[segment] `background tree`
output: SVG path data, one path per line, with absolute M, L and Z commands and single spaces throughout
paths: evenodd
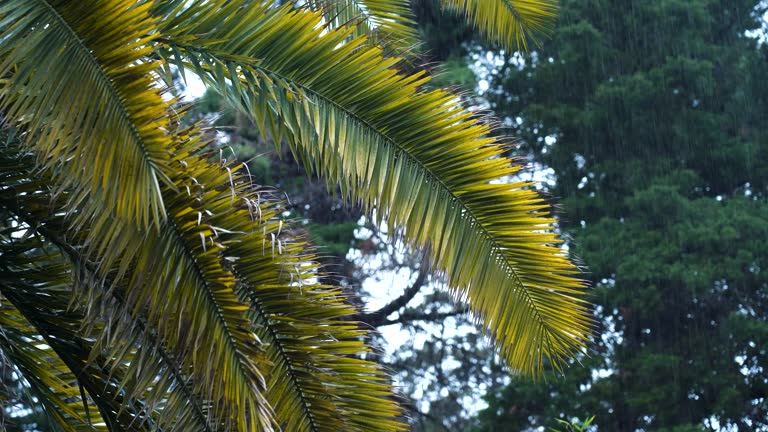
M 532 430 L 542 426 L 557 427 L 555 419 L 594 416 L 599 430 L 623 431 L 768 430 L 767 368 L 768 324 L 768 264 L 765 246 L 768 239 L 768 134 L 763 126 L 768 116 L 768 47 L 744 32 L 761 27 L 767 7 L 763 1 L 562 1 L 559 24 L 550 42 L 526 56 L 505 56 L 484 97 L 538 163 L 555 171 L 550 191 L 564 206 L 559 225 L 571 239 L 568 245 L 589 269 L 600 331 L 589 357 L 580 359 L 586 368 L 570 368 L 563 379 L 538 382 L 515 381 L 503 391 L 488 394 L 489 408 L 478 417 L 479 431 Z

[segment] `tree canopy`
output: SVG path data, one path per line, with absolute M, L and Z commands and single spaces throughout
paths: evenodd
M 586 368 L 571 368 L 564 379 L 538 383 L 516 382 L 489 397 L 489 408 L 478 417 L 483 430 L 534 430 L 539 426 L 558 427 L 555 419 L 594 416 L 598 430 L 630 431 L 767 430 L 768 406 L 765 350 L 768 333 L 768 285 L 765 246 L 768 239 L 768 136 L 762 125 L 768 117 L 768 47 L 745 33 L 759 27 L 767 8 L 763 1 L 562 1 L 560 21 L 551 39 L 540 49 L 520 57 L 507 56 L 484 94 L 494 111 L 519 137 L 538 163 L 553 170 L 555 179 L 549 190 L 565 207 L 558 221 L 568 237 L 570 249 L 589 269 L 599 326 L 593 350 L 581 361 Z

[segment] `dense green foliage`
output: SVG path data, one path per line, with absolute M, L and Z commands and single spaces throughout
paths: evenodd
M 582 359 L 584 367 L 570 367 L 564 378 L 533 383 L 516 380 L 503 391 L 488 395 L 490 407 L 479 416 L 480 431 L 534 430 L 537 426 L 558 427 L 554 419 L 593 416 L 600 431 L 696 431 L 730 427 L 738 431 L 768 430 L 768 253 L 768 134 L 765 127 L 768 116 L 768 48 L 744 33 L 757 27 L 767 6 L 753 0 L 564 1 L 554 38 L 540 50 L 520 59 L 508 59 L 492 78 L 486 97 L 495 113 L 518 134 L 536 161 L 553 169 L 557 180 L 549 191 L 565 205 L 559 223 L 572 239 L 568 244 L 590 271 L 598 324 L 590 356 Z

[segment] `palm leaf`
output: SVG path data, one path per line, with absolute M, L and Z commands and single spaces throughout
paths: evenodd
M 216 190 L 205 185 L 228 185 L 229 177 L 226 171 L 213 169 L 195 154 L 201 144 L 199 139 L 178 134 L 174 165 L 178 168 L 169 175 L 174 187 L 161 187 L 167 219 L 160 223 L 159 232 L 147 235 L 127 224 L 113 229 L 114 222 L 107 226 L 92 226 L 92 232 L 83 233 L 83 239 L 91 238 L 105 231 L 116 240 L 112 247 L 133 258 L 112 269 L 117 272 L 107 292 L 117 291 L 123 303 L 116 306 L 100 284 L 84 284 L 85 291 L 79 294 L 89 304 L 107 303 L 104 308 L 116 308 L 134 318 L 144 317 L 175 357 L 183 361 L 195 384 L 195 391 L 212 404 L 210 410 L 213 423 L 241 430 L 272 430 L 273 418 L 271 406 L 264 396 L 267 361 L 254 335 L 253 325 L 244 313 L 249 306 L 238 298 L 235 291 L 237 282 L 232 272 L 224 267 L 221 255 L 224 247 L 214 239 L 214 229 L 199 218 L 206 214 L 206 196 Z M 128 338 L 128 327 L 111 335 L 116 340 Z
M 92 408 L 79 416 L 76 423 L 69 419 L 71 426 L 92 430 L 89 424 L 105 423 L 109 430 L 134 431 L 153 430 L 170 423 L 161 421 L 167 419 L 165 407 L 169 404 L 177 390 L 169 385 L 165 379 L 169 373 L 156 365 L 161 362 L 147 361 L 132 344 L 132 340 L 121 340 L 118 344 L 110 346 L 111 350 L 126 350 L 131 354 L 123 354 L 119 362 L 101 355 L 105 352 L 92 342 L 93 335 L 98 336 L 98 331 L 91 335 L 82 331 L 83 315 L 66 311 L 72 291 L 68 286 L 58 286 L 38 276 L 51 270 L 50 265 L 39 269 L 38 275 L 30 275 L 31 271 L 26 272 L 26 282 L 38 281 L 36 285 L 7 285 L 1 286 L 11 303 L 21 311 L 37 332 L 28 333 L 25 337 L 34 337 L 38 333 L 56 354 L 71 376 L 77 377 L 77 385 L 82 386 L 84 393 L 90 396 L 85 405 L 79 397 L 80 408 L 90 404 Z M 210 430 L 183 417 L 169 424 L 191 426 L 197 430 Z M 54 395 L 42 394 L 40 403 L 44 406 L 55 400 Z M 40 299 L 46 299 L 46 306 L 41 308 Z M 20 273 L 17 268 L 13 276 L 18 277 Z M 140 350 L 149 350 L 145 344 Z M 103 421 L 98 418 L 100 413 Z
M 58 255 L 47 248 L 36 238 L 15 239 L 29 229 L 17 222 L 4 231 L 14 235 L 4 237 L 2 244 L 3 264 L 0 270 L 0 291 L 4 301 L 3 330 L 7 336 L 15 333 L 20 340 L 6 351 L 32 390 L 55 427 L 65 430 L 86 430 L 101 429 L 104 421 L 111 430 L 113 425 L 122 425 L 122 430 L 139 430 L 129 426 L 135 417 L 125 407 L 101 368 L 86 365 L 91 343 L 79 330 L 81 323 L 68 306 L 72 276 Z M 9 206 L 4 205 L 4 210 L 11 210 Z
M 314 275 L 310 256 L 299 254 L 306 246 L 280 235 L 282 223 L 272 218 L 279 209 L 262 201 L 246 179 L 233 172 L 236 167 L 214 165 L 200 153 L 202 142 L 181 140 L 174 157 L 179 170 L 171 177 L 183 193 L 165 195 L 169 226 L 156 238 L 131 237 L 120 240 L 121 244 L 133 239 L 138 244 L 131 267 L 106 273 L 111 277 L 126 275 L 120 283 L 99 282 L 101 272 L 88 264 L 74 246 L 67 246 L 55 233 L 69 233 L 68 242 L 78 244 L 78 239 L 67 226 L 69 218 L 49 218 L 41 225 L 52 197 L 31 195 L 28 178 L 36 173 L 28 168 L 26 172 L 10 164 L 2 180 L 16 193 L 22 192 L 24 208 L 40 210 L 41 216 L 28 216 L 26 221 L 66 252 L 76 267 L 91 274 L 74 295 L 93 311 L 85 322 L 111 322 L 110 328 L 92 329 L 99 337 L 94 351 L 111 370 L 127 369 L 118 376 L 144 376 L 136 382 L 119 378 L 114 382 L 133 396 L 120 405 L 141 418 L 151 415 L 154 425 L 175 424 L 166 419 L 189 418 L 176 414 L 185 398 L 209 401 L 201 409 L 213 425 L 233 426 L 241 430 L 262 430 L 272 426 L 268 423 L 259 425 L 246 418 L 257 409 L 268 410 L 275 406 L 275 421 L 283 430 L 400 430 L 403 426 L 393 420 L 399 414 L 385 373 L 376 364 L 351 357 L 365 352 L 365 332 L 341 317 L 354 313 L 336 288 L 317 285 L 305 280 Z M 173 406 L 160 385 L 172 378 L 181 383 L 191 381 L 191 394 L 173 396 Z M 152 328 L 171 354 L 156 353 L 158 344 L 144 335 L 136 337 L 137 328 Z M 264 381 L 261 376 L 268 376 L 266 397 L 255 401 L 244 392 L 265 390 L 251 388 Z M 169 374 L 162 365 L 182 364 L 174 369 L 184 376 L 155 379 Z M 132 401 L 141 401 L 143 406 L 158 408 L 153 412 L 131 410 Z M 159 387 L 159 396 L 142 391 L 151 387 Z M 241 401 L 228 395 L 231 390 L 247 398 Z M 138 360 L 160 357 L 159 365 Z M 229 340 L 235 350 L 216 340 Z M 207 184 L 230 186 L 207 188 Z M 87 238 L 93 233 L 80 233 Z
M 584 347 L 590 324 L 579 273 L 561 249 L 546 210 L 548 206 L 527 182 L 497 183 L 518 173 L 520 169 L 503 156 L 505 148 L 487 135 L 490 130 L 462 108 L 451 93 L 419 90 L 428 78 L 401 75 L 391 67 L 399 60 L 383 58 L 378 48 L 368 46 L 362 37 L 346 43 L 349 30 L 322 31 L 320 15 L 288 8 L 243 10 L 237 20 L 232 20 L 226 7 L 238 10 L 242 2 L 206 2 L 205 19 L 194 23 L 174 16 L 164 17 L 163 41 L 168 47 L 157 51 L 182 68 L 191 68 L 277 137 L 285 136 L 304 165 L 326 176 L 331 186 L 340 185 L 343 194 L 384 216 L 392 226 L 403 227 L 403 236 L 414 245 L 427 246 L 438 269 L 444 269 L 456 295 L 468 298 L 471 307 L 499 343 L 502 352 L 512 366 L 527 372 L 539 372 L 547 357 L 557 366 Z
M 90 199 L 91 213 L 113 212 L 143 228 L 160 222 L 165 214 L 159 184 L 167 182 L 169 139 L 165 133 L 174 116 L 169 104 L 162 98 L 151 74 L 158 65 L 147 59 L 155 34 L 156 19 L 149 14 L 152 1 L 88 0 L 74 2 L 65 0 L 13 0 L 0 4 L 0 74 L 0 106 L 6 123 L 24 128 L 24 143 L 37 154 L 39 163 L 54 172 L 59 190 L 68 189 L 71 193 L 72 207 Z
M 57 430 L 103 430 L 105 425 L 121 424 L 117 415 L 121 403 L 110 403 L 117 401 L 118 397 L 110 392 L 107 380 L 96 380 L 94 374 L 85 373 L 84 364 L 88 354 L 87 343 L 78 334 L 66 312 L 67 302 L 59 303 L 64 309 L 42 309 L 38 303 L 41 299 L 52 300 L 52 306 L 62 298 L 51 294 L 61 290 L 60 282 L 50 276 L 66 276 L 66 271 L 59 266 L 45 265 L 38 268 L 4 269 L 0 286 L 4 300 L 2 327 L 8 342 L 13 344 L 7 351 L 12 363 L 29 384 L 38 406 L 42 408 Z M 132 420 L 129 416 L 122 416 L 122 425 L 127 426 Z M 89 394 L 97 397 L 90 399 Z M 8 252 L 7 246 L 3 251 Z
M 441 4 L 447 9 L 464 13 L 470 22 L 476 26 L 488 39 L 499 44 L 506 50 L 528 50 L 528 38 L 538 47 L 541 43 L 541 38 L 549 35 L 556 17 L 557 5 L 557 0 L 441 0 Z
M 28 396 L 24 397 L 24 403 L 35 407 L 40 406 L 53 427 L 60 431 L 72 432 L 81 431 L 104 430 L 99 427 L 92 427 L 91 424 L 100 424 L 101 420 L 97 412 L 88 412 L 81 399 L 81 394 L 76 378 L 54 351 L 19 312 L 6 298 L 0 297 L 0 352 L 4 367 L 10 367 L 19 378 L 29 387 Z M 3 274 L 4 278 L 17 277 L 18 275 Z
M 320 11 L 324 16 L 329 28 L 352 27 L 351 37 L 366 35 L 375 43 L 388 48 L 393 48 L 399 53 L 414 47 L 417 43 L 416 25 L 409 0 L 309 0 L 303 5 L 311 10 Z
M 261 213 L 255 217 L 266 218 L 265 230 L 248 229 L 248 218 L 244 214 L 224 225 L 245 233 L 234 237 L 223 235 L 221 240 L 231 242 L 227 254 L 234 257 L 232 267 L 243 283 L 240 288 L 242 295 L 251 302 L 250 316 L 257 327 L 272 365 L 267 396 L 274 405 L 281 429 L 295 431 L 331 431 L 341 429 L 351 431 L 378 431 L 401 430 L 403 425 L 393 420 L 399 414 L 385 373 L 377 364 L 354 357 L 369 351 L 364 342 L 367 332 L 360 329 L 358 324 L 344 319 L 357 311 L 350 305 L 343 303 L 344 297 L 340 288 L 320 285 L 309 280 L 317 276 L 313 256 L 302 252 L 309 248 L 303 242 L 271 236 L 280 230 L 281 222 L 271 217 L 276 210 L 262 207 Z M 241 209 L 242 213 L 251 213 L 252 209 Z
M 182 430 L 212 430 L 213 417 L 207 417 L 208 407 L 189 385 L 190 378 L 181 362 L 165 349 L 142 317 L 129 316 L 121 307 L 105 307 L 100 313 L 92 311 L 89 321 L 82 312 L 99 305 L 80 303 L 81 298 L 73 286 L 92 283 L 103 285 L 92 264 L 63 239 L 68 232 L 62 216 L 52 216 L 50 205 L 52 199 L 46 186 L 49 180 L 35 180 L 34 175 L 40 176 L 29 154 L 13 154 L 18 148 L 5 146 L 0 154 L 0 183 L 4 185 L 6 194 L 0 194 L 0 210 L 12 218 L 8 230 L 16 232 L 2 237 L 6 240 L 1 242 L 3 275 L 0 290 L 36 327 L 35 332 L 44 336 L 91 395 L 112 430 L 138 430 L 162 428 L 168 426 Z M 76 279 L 52 244 L 65 251 L 70 263 L 78 270 Z M 122 305 L 118 290 L 112 290 L 110 303 Z
M 274 409 L 276 423 L 282 430 L 309 431 L 332 431 L 341 429 L 353 431 L 386 431 L 399 430 L 404 426 L 393 420 L 400 413 L 393 399 L 386 374 L 376 364 L 351 357 L 368 351 L 363 341 L 367 332 L 360 330 L 357 324 L 341 319 L 356 311 L 345 303 L 339 288 L 322 286 L 307 280 L 315 275 L 312 255 L 306 255 L 307 245 L 285 236 L 286 228 L 275 217 L 281 210 L 262 197 L 263 191 L 253 190 L 248 180 L 235 172 L 236 166 L 217 167 L 187 151 L 179 151 L 178 160 L 185 161 L 185 175 L 200 184 L 229 184 L 223 188 L 204 188 L 191 182 L 187 185 L 202 206 L 186 217 L 207 230 L 205 241 L 209 250 L 216 250 L 226 267 L 237 279 L 237 295 L 250 305 L 243 311 L 253 324 L 252 328 L 271 367 L 267 367 L 266 398 Z
M 382 49 L 356 33 L 363 27 L 331 22 L 319 12 L 246 0 L 97 1 L 33 0 L 0 4 L 0 109 L 4 122 L 25 144 L 21 151 L 8 146 L 0 152 L 0 207 L 13 215 L 15 227 L 35 235 L 35 254 L 55 246 L 65 257 L 50 255 L 4 268 L 22 282 L 2 285 L 2 294 L 25 321 L 6 324 L 44 337 L 52 350 L 31 357 L 57 356 L 84 389 L 111 430 L 172 429 L 215 430 L 399 430 L 402 425 L 392 420 L 398 413 L 386 377 L 376 365 L 353 357 L 365 351 L 365 332 L 343 318 L 353 313 L 337 288 L 314 284 L 315 265 L 303 242 L 287 237 L 276 217 L 280 207 L 264 203 L 235 167 L 212 160 L 199 128 L 179 129 L 170 102 L 163 99 L 156 78 L 170 73 L 171 63 L 196 72 L 277 137 L 285 136 L 298 158 L 341 188 L 343 194 L 383 216 L 413 244 L 429 247 L 431 257 L 447 274 L 456 294 L 467 297 L 513 366 L 537 373 L 547 356 L 556 364 L 583 347 L 589 324 L 576 269 L 559 248 L 544 201 L 524 183 L 491 184 L 519 172 L 502 156 L 504 149 L 450 93 L 421 91 L 426 78 L 401 76 L 393 67 L 400 59 L 383 57 Z M 359 1 L 360 11 L 385 18 L 375 26 L 385 28 L 405 15 L 401 2 Z M 54 261 L 61 276 L 49 281 L 43 277 Z M 51 394 L 53 411 L 64 409 Z M 67 371 L 53 374 L 68 380 Z

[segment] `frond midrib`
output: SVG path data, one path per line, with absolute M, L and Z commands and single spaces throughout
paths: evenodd
M 314 415 L 310 407 L 310 404 L 304 394 L 303 387 L 295 373 L 293 365 L 290 358 L 286 352 L 276 332 L 270 322 L 269 318 L 261 302 L 254 293 L 248 293 L 248 297 L 253 308 L 252 309 L 265 324 L 264 326 L 269 335 L 269 337 L 277 347 L 280 356 L 287 368 L 292 383 L 298 391 L 302 408 L 309 419 L 310 427 L 313 432 L 322 432 L 314 419 Z M 246 277 L 241 280 L 248 280 Z M 238 273 L 233 270 L 233 273 Z
M 241 351 L 229 331 L 229 327 L 214 296 L 212 295 L 211 288 L 206 278 L 203 270 L 200 266 L 193 251 L 188 247 L 178 226 L 174 217 L 171 215 L 166 222 L 171 228 L 173 236 L 173 240 L 182 250 L 185 256 L 192 264 L 196 278 L 204 286 L 206 294 L 211 304 L 215 305 L 214 309 L 220 325 L 224 326 L 227 343 L 230 349 L 237 354 L 238 357 L 242 357 Z M 245 378 L 245 382 L 249 382 L 249 378 L 242 368 L 242 358 L 236 362 L 239 373 Z
M 518 21 L 519 22 L 521 22 L 521 18 L 519 12 L 516 7 L 512 4 L 510 0 L 502 0 L 504 5 L 505 5 L 510 12 Z

